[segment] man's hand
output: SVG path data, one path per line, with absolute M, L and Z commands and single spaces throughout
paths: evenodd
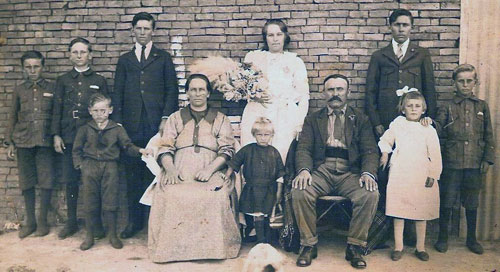
M 312 181 L 312 177 L 310 172 L 309 171 L 304 169 L 298 174 L 292 182 L 292 186 L 294 189 L 298 189 L 302 190 L 306 188 L 309 184 L 310 187 Z
M 489 167 L 489 163 L 485 161 L 484 161 L 482 162 L 481 163 L 480 170 L 481 174 L 486 174 L 488 171 Z
M 195 179 L 201 182 L 206 182 L 210 179 L 213 174 L 213 171 L 210 169 L 206 168 L 197 172 L 195 176 Z
M 366 190 L 370 191 L 374 191 L 378 190 L 378 185 L 376 181 L 369 175 L 368 175 L 364 174 L 366 175 L 361 175 L 359 182 L 360 187 L 361 187 L 365 186 Z
M 13 143 L 10 143 L 7 149 L 7 159 L 10 160 L 14 160 L 15 158 L 15 147 Z
M 389 156 L 388 153 L 383 152 L 381 158 L 380 156 L 380 161 L 379 166 L 382 167 L 382 170 L 386 170 L 385 169 L 387 165 Z
M 57 153 L 63 154 L 66 148 L 63 141 L 61 137 L 57 135 L 54 135 L 54 148 Z
M 375 127 L 375 131 L 378 137 L 380 137 L 384 134 L 385 130 L 383 125 L 378 125 Z
M 433 120 L 429 117 L 423 117 L 425 118 L 421 118 L 420 123 L 422 125 L 426 127 L 431 125 L 433 124 Z

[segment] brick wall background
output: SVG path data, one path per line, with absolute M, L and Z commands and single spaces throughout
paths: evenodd
M 242 61 L 246 52 L 262 47 L 261 29 L 267 18 L 282 18 L 288 26 L 292 41 L 288 49 L 297 53 L 307 65 L 311 95 L 310 105 L 312 109 L 320 106 L 318 90 L 325 75 L 335 72 L 343 73 L 350 78 L 353 104 L 362 108 L 364 93 L 366 72 L 371 53 L 387 45 L 390 39 L 386 19 L 393 8 L 406 8 L 412 11 L 415 21 L 412 39 L 418 41 L 420 45 L 430 49 L 434 66 L 439 100 L 448 99 L 451 93 L 451 71 L 458 63 L 458 42 L 460 30 L 460 0 L 251 0 L 159 0 L 109 1 L 79 0 L 75 1 L 39 0 L 2 0 L 0 6 L 0 137 L 4 137 L 8 110 L 13 88 L 23 79 L 19 59 L 23 51 L 35 49 L 41 51 L 46 57 L 45 77 L 53 79 L 72 68 L 68 59 L 67 46 L 72 38 L 79 36 L 89 39 L 93 45 L 93 68 L 108 79 L 108 84 L 112 87 L 115 65 L 119 56 L 132 48 L 131 21 L 134 14 L 141 11 L 151 12 L 157 20 L 157 28 L 153 39 L 156 45 L 167 50 L 173 55 L 181 86 L 184 82 L 187 66 L 197 58 L 216 54 Z M 23 202 L 17 184 L 16 162 L 6 160 L 5 148 L 0 148 L 0 222 L 23 220 Z M 235 130 L 245 103 L 223 102 L 218 95 L 211 103 L 222 108 L 235 122 Z M 57 190 L 52 204 L 60 222 L 64 216 L 64 198 L 61 190 Z M 185 96 L 181 94 L 180 101 L 184 105 Z M 122 218 L 126 208 L 122 206 Z M 50 215 L 54 221 L 54 213 Z

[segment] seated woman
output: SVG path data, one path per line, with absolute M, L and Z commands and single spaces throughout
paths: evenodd
M 229 195 L 233 188 L 230 183 L 224 183 L 223 174 L 219 172 L 234 153 L 232 129 L 227 116 L 208 106 L 207 101 L 211 91 L 211 87 L 208 78 L 201 74 L 193 74 L 187 79 L 186 88 L 190 105 L 172 114 L 168 119 L 163 129 L 158 151 L 158 156 L 162 169 L 158 184 L 154 187 L 149 224 L 148 245 L 149 255 L 153 262 L 165 262 L 206 259 L 224 259 L 237 257 L 241 243 L 241 239 L 238 227 L 231 210 Z

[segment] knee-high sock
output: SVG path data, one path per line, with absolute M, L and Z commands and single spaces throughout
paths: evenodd
M 401 251 L 403 250 L 403 239 L 404 223 L 404 219 L 395 218 L 393 219 L 394 229 L 394 234 L 395 246 L 394 250 Z
M 417 251 L 422 252 L 420 251 L 425 251 L 425 243 L 426 231 L 426 227 L 427 221 L 423 220 L 418 220 L 420 221 L 415 221 L 416 231 L 416 236 L 417 240 L 416 247 Z
M 27 226 L 34 226 L 36 225 L 35 212 L 35 190 L 36 189 L 32 188 L 31 189 L 23 190 L 22 193 L 24 198 L 25 204 L 26 215 L 27 219 L 26 222 Z
M 477 209 L 466 209 L 467 232 L 467 242 L 476 242 L 476 233 L 477 213 Z

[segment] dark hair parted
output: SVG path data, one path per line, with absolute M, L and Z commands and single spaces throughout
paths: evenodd
M 333 74 L 328 76 L 324 79 L 323 84 L 324 86 L 328 80 L 338 78 L 344 79 L 347 83 L 347 89 L 349 89 L 349 85 L 350 85 L 349 81 L 347 77 L 341 74 Z
M 197 78 L 200 79 L 204 80 L 206 83 L 208 92 L 211 93 L 213 89 L 212 88 L 211 84 L 208 78 L 208 77 L 203 74 L 192 74 L 187 78 L 185 86 L 185 89 L 186 93 L 189 89 L 189 86 L 192 80 Z
M 290 38 L 286 24 L 281 20 L 279 19 L 271 19 L 266 21 L 265 25 L 263 26 L 262 33 L 264 45 L 262 49 L 265 51 L 269 51 L 269 45 L 268 47 L 266 36 L 267 38 L 267 33 L 269 25 L 277 25 L 280 29 L 285 35 L 284 46 L 284 48 L 286 48 L 290 42 Z
M 94 106 L 96 104 L 104 101 L 108 102 L 108 105 L 111 106 L 111 100 L 110 96 L 107 95 L 102 93 L 94 93 L 96 94 L 91 95 L 89 99 L 88 107 L 90 108 Z
M 138 12 L 133 18 L 132 22 L 132 26 L 135 27 L 138 21 L 143 20 L 144 20 L 152 22 L 152 28 L 155 29 L 155 20 L 153 16 L 150 13 L 146 12 Z
M 458 66 L 453 70 L 452 79 L 455 81 L 459 73 L 464 72 L 474 72 L 474 77 L 476 81 L 478 81 L 478 77 L 477 72 L 474 66 L 470 64 L 462 64 Z
M 45 62 L 45 58 L 43 56 L 40 52 L 35 50 L 30 50 L 32 51 L 27 51 L 22 55 L 21 60 L 21 64 L 24 68 L 24 61 L 28 59 L 40 59 L 41 61 L 42 66 L 44 66 Z
M 411 91 L 413 92 L 408 92 L 403 94 L 401 97 L 397 107 L 398 111 L 402 113 L 404 109 L 406 102 L 410 99 L 419 99 L 422 101 L 423 111 L 425 112 L 427 109 L 427 105 L 425 99 L 425 97 L 418 91 Z
M 69 46 L 68 51 L 71 51 L 72 46 L 77 43 L 82 43 L 86 45 L 87 45 L 89 53 L 90 52 L 92 52 L 92 48 L 90 42 L 86 39 L 81 37 L 77 37 L 70 42 Z
M 396 9 L 390 14 L 389 19 L 389 24 L 391 25 L 396 21 L 398 17 L 403 16 L 408 16 L 410 19 L 412 26 L 414 22 L 414 19 L 410 11 L 406 9 Z

